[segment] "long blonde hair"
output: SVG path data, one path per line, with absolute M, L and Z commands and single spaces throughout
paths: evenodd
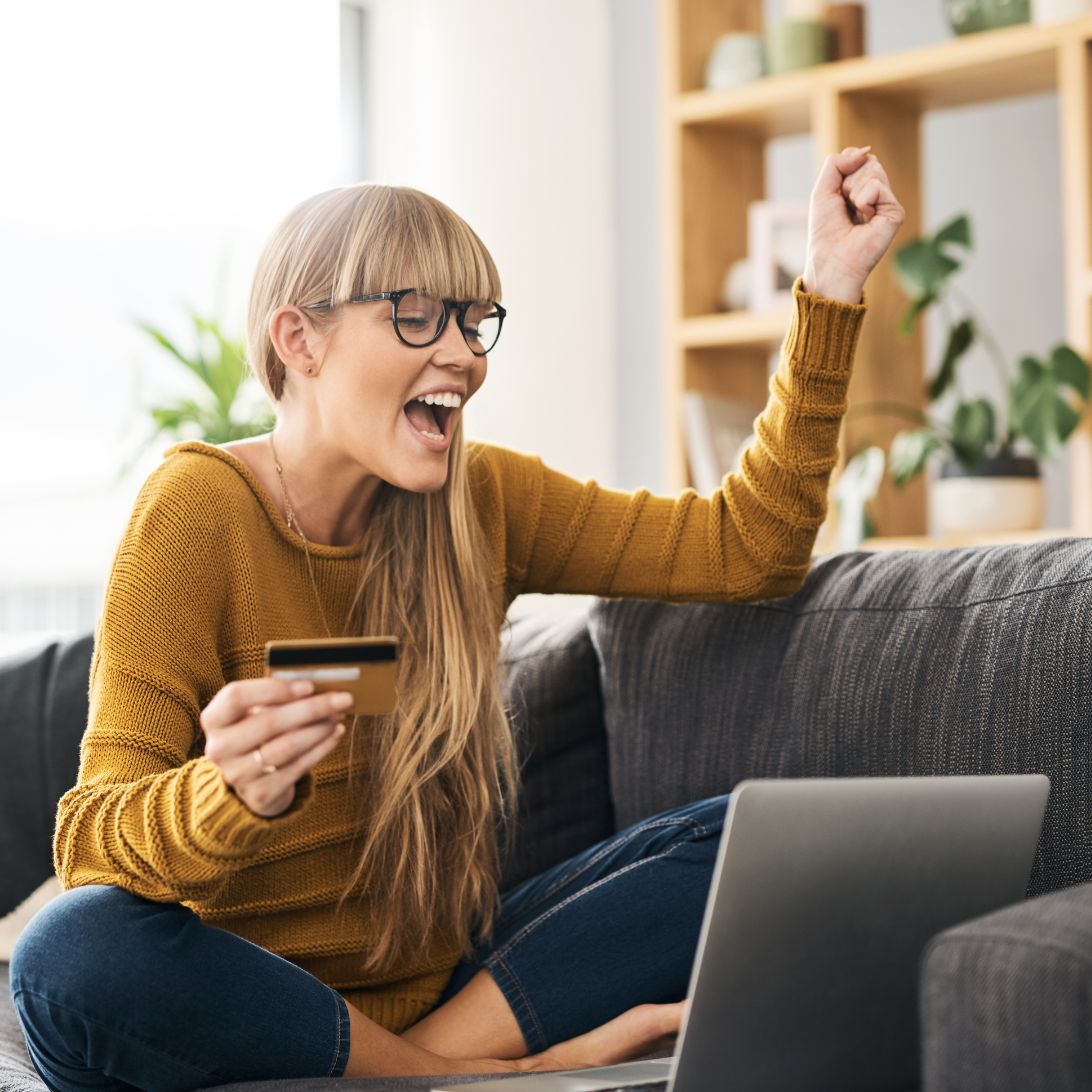
M 465 954 L 471 950 L 474 927 L 487 936 L 497 913 L 503 832 L 512 830 L 518 783 L 517 759 L 499 688 L 498 657 L 503 614 L 490 583 L 492 559 L 470 495 L 468 458 L 460 415 L 450 445 L 448 480 L 436 493 L 415 493 L 382 482 L 370 513 L 352 619 L 352 631 L 369 635 L 390 634 L 401 638 L 397 708 L 392 715 L 359 718 L 350 737 L 370 750 L 359 791 L 362 848 L 339 905 L 355 890 L 367 901 L 379 926 L 364 969 L 377 977 L 414 963 L 426 950 L 425 937 L 453 943 Z M 412 286 L 449 299 L 500 299 L 500 279 L 488 251 L 467 224 L 439 200 L 409 188 L 362 184 L 324 192 L 297 205 L 275 232 L 258 262 L 248 314 L 248 360 L 274 403 L 285 395 L 287 374 L 268 337 L 269 316 L 283 304 L 300 306 L 319 324 L 336 322 L 337 305 L 358 294 Z M 307 310 L 320 301 L 332 301 L 334 310 Z

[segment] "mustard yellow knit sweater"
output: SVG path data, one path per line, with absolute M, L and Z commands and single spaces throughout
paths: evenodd
M 54 864 L 65 887 L 111 883 L 153 900 L 183 902 L 209 923 L 226 928 L 304 967 L 384 1027 L 400 1033 L 434 1006 L 458 958 L 441 940 L 422 938 L 419 958 L 380 981 L 361 973 L 361 956 L 383 923 L 335 905 L 351 867 L 352 810 L 347 799 L 347 746 L 340 746 L 301 782 L 291 809 L 274 819 L 257 817 L 231 792 L 216 766 L 204 756 L 198 714 L 227 681 L 261 676 L 265 640 L 323 634 L 302 545 L 244 463 L 211 445 L 191 441 L 170 449 L 142 490 L 115 557 L 97 633 L 90 679 L 90 707 L 77 784 L 58 803 Z M 796 590 L 809 566 L 811 550 L 824 510 L 863 306 L 840 305 L 803 292 L 797 282 L 793 317 L 754 444 L 735 473 L 709 498 L 688 490 L 674 499 L 610 490 L 551 471 L 536 457 L 481 443 L 469 444 L 475 504 L 492 546 L 496 593 L 504 609 L 521 592 L 564 592 L 701 601 L 777 597 Z M 313 545 L 315 575 L 329 617 L 345 617 L 354 592 L 360 549 Z

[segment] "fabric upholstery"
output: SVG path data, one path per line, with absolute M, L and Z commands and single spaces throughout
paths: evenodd
M 53 642 L 38 650 L 0 661 L 0 902 L 0 917 L 10 912 L 52 874 L 52 835 L 57 799 L 76 779 L 79 761 L 79 743 L 86 722 L 88 675 L 92 638 L 88 635 L 72 641 Z
M 504 693 L 508 714 L 519 748 L 523 770 L 522 791 L 514 850 L 502 878 L 502 891 L 540 873 L 608 836 L 613 830 L 610 801 L 607 792 L 607 753 L 596 658 L 587 629 L 588 602 L 572 612 L 558 617 L 526 616 L 506 627 L 501 650 L 505 670 Z
M 1092 541 L 1065 540 L 990 548 L 837 555 L 818 561 L 801 592 L 787 599 L 752 605 L 680 605 L 640 600 L 600 600 L 588 622 L 599 658 L 615 819 L 620 827 L 690 800 L 727 791 L 745 777 L 775 777 L 1045 772 L 1053 785 L 1029 891 L 1042 893 L 1092 879 L 1092 597 Z
M 1092 1087 L 1092 884 L 1033 899 L 950 929 L 933 939 L 923 959 L 921 1006 L 924 1092 L 1083 1092 Z

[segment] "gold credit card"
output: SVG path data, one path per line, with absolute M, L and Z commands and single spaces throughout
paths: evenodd
M 352 694 L 354 702 L 348 713 L 355 715 L 392 713 L 396 703 L 396 679 L 399 641 L 392 637 L 357 637 L 270 641 L 266 643 L 266 677 L 313 681 L 316 692 L 343 691 Z

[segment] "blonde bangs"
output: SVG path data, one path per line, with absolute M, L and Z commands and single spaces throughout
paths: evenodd
M 338 304 L 355 296 L 412 287 L 442 298 L 485 300 L 500 300 L 501 284 L 495 264 L 481 240 L 465 221 L 439 200 L 410 188 L 381 187 L 361 208 L 342 249 L 331 297 Z

